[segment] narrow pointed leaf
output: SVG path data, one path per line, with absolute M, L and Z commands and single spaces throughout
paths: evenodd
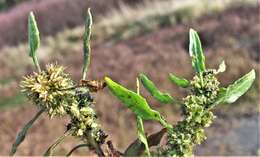
M 214 105 L 214 106 L 221 103 L 231 103 L 235 102 L 238 98 L 247 92 L 252 85 L 254 80 L 255 80 L 255 72 L 256 71 L 252 70 L 251 71 L 236 81 L 232 84 L 230 85 L 226 88 L 221 89 L 219 93 L 218 97 Z
M 205 71 L 205 56 L 204 56 L 200 40 L 198 34 L 195 30 L 191 29 L 190 28 L 189 39 L 190 40 L 189 47 L 189 53 L 192 58 L 192 65 L 196 72 L 199 74 L 204 71 Z
M 18 134 L 16 138 L 15 142 L 12 146 L 10 154 L 10 156 L 13 156 L 15 154 L 18 147 L 24 140 L 26 136 L 28 131 L 32 126 L 33 124 L 39 117 L 44 111 L 43 109 L 41 110 L 28 122 Z
M 28 30 L 29 36 L 28 34 L 29 46 L 29 56 L 31 57 L 35 56 L 36 50 L 39 48 L 40 44 L 40 39 L 39 32 L 35 18 L 34 14 L 32 13 L 34 12 L 30 12 L 30 14 L 28 18 Z
M 187 88 L 189 85 L 189 81 L 183 78 L 180 78 L 172 74 L 169 74 L 169 77 L 170 81 L 178 86 L 183 88 Z
M 174 100 L 171 96 L 171 95 L 167 93 L 163 93 L 158 90 L 158 89 L 151 80 L 149 80 L 147 76 L 143 74 L 140 74 L 139 77 L 143 85 L 148 92 L 158 101 L 165 104 L 169 103 L 173 103 L 174 101 Z
M 91 32 L 92 24 L 92 14 L 91 16 L 90 7 L 88 10 L 88 16 L 86 17 L 85 24 L 85 32 L 83 38 L 83 49 L 84 53 L 83 66 L 83 79 L 86 79 L 86 74 L 88 67 L 90 63 L 91 52 L 90 43 Z
M 40 70 L 40 68 L 36 54 L 36 52 L 40 45 L 40 37 L 39 32 L 35 18 L 33 12 L 30 12 L 28 19 L 28 35 L 29 51 L 29 55 L 33 60 L 34 64 L 38 70 L 39 72 Z
M 45 157 L 52 156 L 52 154 L 54 150 L 56 147 L 57 146 L 65 139 L 65 137 L 69 136 L 71 133 L 71 131 L 69 130 L 67 131 L 53 143 L 45 152 L 43 156 Z
M 127 89 L 124 87 L 118 84 L 109 78 L 107 77 L 105 77 L 105 81 L 109 89 L 112 93 L 114 95 L 127 107 L 132 110 L 135 114 L 141 117 L 142 119 L 147 120 L 156 120 L 160 121 L 161 119 L 160 113 L 156 111 L 151 109 L 148 104 L 146 100 L 143 97 L 132 91 Z
M 234 102 L 241 96 L 250 88 L 253 83 L 253 82 L 255 79 L 255 71 L 253 70 L 247 74 L 245 75 L 241 78 L 233 83 L 232 85 L 228 86 L 226 93 L 225 100 L 225 102 L 229 103 L 233 103 Z
M 139 140 L 144 144 L 145 148 L 146 151 L 148 156 L 150 156 L 149 148 L 145 133 L 144 129 L 143 122 L 142 118 L 139 116 L 137 116 L 137 122 L 138 136 Z

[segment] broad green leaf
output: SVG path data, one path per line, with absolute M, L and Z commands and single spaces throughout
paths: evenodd
M 187 88 L 189 85 L 190 84 L 189 81 L 183 78 L 180 78 L 172 74 L 169 74 L 169 77 L 170 81 L 178 86 L 183 88 Z
M 256 71 L 252 70 L 247 74 L 243 76 L 243 77 L 236 81 L 232 84 L 228 86 L 226 93 L 225 100 L 225 102 L 229 103 L 233 103 L 234 102 L 241 96 L 250 88 L 252 84 L 255 79 L 255 72 Z
M 28 34 L 29 50 L 29 56 L 32 57 L 34 64 L 38 70 L 39 71 L 40 71 L 40 67 L 36 56 L 36 52 L 40 45 L 40 37 L 39 32 L 35 18 L 33 12 L 30 12 L 28 19 Z
M 107 77 L 105 77 L 105 81 L 108 87 L 112 93 L 113 94 L 127 107 L 132 110 L 135 114 L 141 117 L 142 119 L 147 120 L 156 120 L 160 121 L 161 119 L 160 113 L 156 111 L 151 109 L 148 104 L 146 100 L 143 97 L 132 91 L 127 89 L 124 87 L 118 84 L 109 78 Z
M 86 74 L 88 67 L 90 63 L 91 52 L 90 43 L 91 32 L 92 24 L 92 17 L 91 12 L 89 7 L 88 12 L 88 16 L 86 17 L 85 24 L 85 32 L 83 38 L 83 49 L 84 53 L 83 68 L 83 79 L 86 79 Z
M 226 68 L 226 65 L 224 61 L 222 61 L 219 66 L 217 72 L 218 73 L 220 73 L 225 72 Z
M 253 83 L 253 82 L 255 79 L 255 70 L 251 70 L 250 72 L 239 79 L 232 84 L 230 85 L 226 88 L 222 88 L 219 93 L 218 97 L 215 103 L 214 102 L 214 106 L 221 103 L 232 103 L 234 102 L 241 96 L 246 92 L 247 92 Z
M 141 156 L 145 150 L 145 145 L 138 139 L 137 139 L 131 143 L 127 148 L 124 153 L 124 156 Z M 167 129 L 163 128 L 165 129 L 160 130 L 160 131 L 153 134 L 149 136 L 148 136 L 147 140 L 149 145 L 149 147 L 155 146 L 159 144 L 164 134 L 166 133 Z
M 204 71 L 205 71 L 205 56 L 204 56 L 200 40 L 198 34 L 195 30 L 191 29 L 190 28 L 189 39 L 189 53 L 192 58 L 192 65 L 196 72 L 199 74 Z
M 15 154 L 18 147 L 24 140 L 26 136 L 28 131 L 32 126 L 33 124 L 39 117 L 44 111 L 43 109 L 41 110 L 28 122 L 18 134 L 16 138 L 15 142 L 12 146 L 10 154 L 10 156 L 13 156 Z
M 118 84 L 109 78 L 107 77 L 105 77 L 105 81 L 109 89 L 112 93 L 114 95 L 127 107 L 133 111 L 136 115 L 141 117 L 144 120 L 155 120 L 160 122 L 162 126 L 163 126 L 166 128 L 171 128 L 172 126 L 166 122 L 164 118 L 161 116 L 159 112 L 152 109 L 150 107 L 147 102 L 143 97 L 132 91 L 127 89 L 119 84 Z
M 70 135 L 71 135 L 72 132 L 69 130 L 67 131 L 54 142 L 45 152 L 43 156 L 45 157 L 52 156 L 52 154 L 54 150 L 56 147 L 57 146 L 62 142 L 65 138 L 66 137 Z
M 143 74 L 140 74 L 139 77 L 143 85 L 148 92 L 158 101 L 165 104 L 169 103 L 173 103 L 174 101 L 174 100 L 171 96 L 171 95 L 167 93 L 163 93 L 158 90 L 158 89 L 151 80 L 149 80 L 147 76 Z

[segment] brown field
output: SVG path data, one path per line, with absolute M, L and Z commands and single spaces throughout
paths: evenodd
M 0 31 L 1 35 L 0 40 L 0 48 L 9 45 L 16 45 L 27 40 L 27 17 L 29 12 L 32 11 L 34 12 L 41 31 L 41 36 L 53 35 L 65 29 L 73 28 L 84 23 L 84 17 L 86 13 L 87 8 L 91 8 L 96 15 L 103 15 L 110 10 L 118 7 L 120 3 L 124 3 L 133 4 L 141 0 L 130 0 L 132 1 L 125 0 L 122 2 L 115 0 L 109 0 L 109 3 L 105 0 L 97 0 L 99 1 L 91 0 L 75 0 L 71 1 L 67 0 L 28 0 L 20 3 L 19 5 L 11 7 L 11 8 L 5 11 L 0 13 Z
M 255 155 L 260 147 L 259 140 L 259 128 L 257 127 L 259 116 L 259 99 L 258 94 L 260 90 L 259 73 L 259 40 L 260 28 L 259 17 L 260 5 L 253 6 L 235 6 L 217 14 L 207 14 L 195 20 L 180 22 L 173 26 L 168 26 L 145 33 L 139 35 L 122 41 L 114 42 L 106 41 L 93 43 L 92 50 L 92 60 L 90 70 L 88 74 L 89 79 L 101 79 L 105 76 L 109 76 L 115 80 L 128 87 L 134 89 L 135 79 L 139 72 L 145 73 L 164 91 L 169 91 L 173 96 L 180 97 L 186 94 L 184 90 L 178 88 L 170 83 L 167 78 L 168 73 L 173 73 L 187 78 L 191 78 L 193 74 L 191 66 L 190 58 L 188 54 L 188 34 L 189 28 L 193 28 L 199 32 L 207 59 L 206 65 L 210 68 L 216 68 L 221 61 L 225 60 L 227 67 L 227 73 L 220 75 L 220 79 L 224 85 L 228 84 L 253 68 L 257 70 L 257 80 L 249 92 L 235 104 L 223 106 L 216 109 L 216 114 L 218 118 L 212 126 L 207 129 L 208 138 L 206 142 L 199 146 L 196 151 L 196 155 Z M 136 138 L 135 121 L 134 116 L 129 110 L 124 107 L 105 89 L 105 90 L 96 94 L 96 107 L 100 122 L 106 132 L 117 148 L 123 150 L 132 141 Z M 30 131 L 27 138 L 18 150 L 17 155 L 41 155 L 46 148 L 65 130 L 65 126 L 68 119 L 64 118 L 60 119 L 55 118 L 51 120 L 44 114 Z M 0 155 L 7 155 L 18 131 L 36 112 L 36 108 L 29 103 L 25 105 L 12 108 L 6 108 L 0 111 Z M 57 52 L 59 57 L 48 59 L 52 61 L 56 60 L 67 67 L 67 70 L 76 81 L 80 78 L 82 54 L 81 49 L 81 45 L 77 45 L 71 52 Z M 154 100 L 148 99 L 152 106 L 166 115 L 168 121 L 174 123 L 181 119 L 179 108 L 175 106 L 157 104 Z M 68 151 L 78 140 L 68 139 L 57 148 L 56 154 L 61 155 Z M 162 127 L 158 124 L 150 121 L 145 124 L 146 129 L 149 134 L 158 130 Z M 1 89 L 2 95 L 11 95 L 17 91 L 17 80 L 21 79 L 16 74 L 12 92 Z M 0 75 L 5 72 L 10 74 L 2 74 L 7 76 L 13 73 L 9 70 L 2 67 Z M 26 72 L 30 73 L 32 69 L 26 65 Z M 78 155 L 86 154 L 87 151 L 81 150 Z M 142 93 L 148 98 L 148 93 L 142 89 Z

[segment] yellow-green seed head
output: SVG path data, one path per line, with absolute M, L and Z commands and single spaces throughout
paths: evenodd
M 23 78 L 25 79 L 21 81 L 21 84 L 22 92 L 26 93 L 27 97 L 31 100 L 38 106 L 45 109 L 48 113 L 50 117 L 52 117 L 56 115 L 61 115 L 65 114 L 66 110 L 69 105 L 73 103 L 77 103 L 73 95 L 73 92 L 68 90 L 63 90 L 69 88 L 73 86 L 73 82 L 64 71 L 64 67 L 56 65 L 50 64 L 51 65 L 47 65 L 46 70 L 42 71 L 39 73 L 35 73 L 29 76 Z

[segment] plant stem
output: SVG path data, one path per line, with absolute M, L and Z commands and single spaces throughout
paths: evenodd
M 80 144 L 76 146 L 72 149 L 71 148 L 70 152 L 65 156 L 68 157 L 76 150 L 82 147 L 88 147 L 88 144 Z
M 37 57 L 32 57 L 34 64 L 39 73 L 41 72 L 41 70 Z
M 107 156 L 118 157 L 125 155 L 124 154 L 115 149 L 112 143 L 112 141 L 107 141 L 107 145 L 110 150 L 110 154 Z
M 94 148 L 96 153 L 97 153 L 99 157 L 105 157 L 104 153 L 102 149 L 98 143 L 97 143 L 93 137 L 90 132 L 87 134 L 87 139 L 90 145 Z
M 17 148 L 24 140 L 28 131 L 31 127 L 33 124 L 45 110 L 43 109 L 41 109 L 41 110 L 37 112 L 37 113 L 23 128 L 18 134 L 16 138 L 16 140 L 14 144 L 12 146 L 11 151 L 9 155 L 12 156 L 16 153 Z
M 137 125 L 137 131 L 139 140 L 145 145 L 145 149 L 148 157 L 152 156 L 150 154 L 149 147 L 145 133 L 144 129 L 143 120 L 140 116 L 137 115 L 136 117 Z M 140 85 L 138 77 L 136 80 L 137 92 L 137 94 L 140 95 Z
M 71 130 L 67 130 L 64 134 L 57 139 L 47 150 L 44 154 L 43 156 L 47 157 L 45 156 L 51 156 L 53 151 L 56 147 L 57 146 L 62 142 L 65 138 L 66 137 L 70 135 L 71 135 L 72 131 Z
M 163 118 L 162 120 L 160 120 L 161 125 L 167 129 L 168 130 L 172 129 L 173 128 L 172 125 L 168 124 Z

